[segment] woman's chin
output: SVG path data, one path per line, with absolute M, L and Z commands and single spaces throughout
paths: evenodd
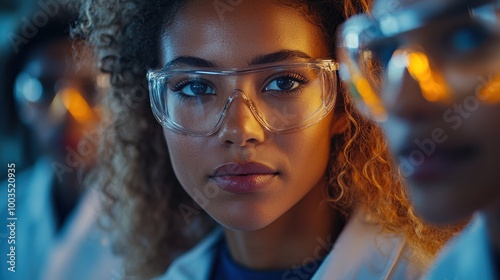
M 262 229 L 268 226 L 274 222 L 278 217 L 272 217 L 268 215 L 259 214 L 254 212 L 250 213 L 243 213 L 239 211 L 239 213 L 226 213 L 226 215 L 210 215 L 215 220 L 222 226 L 227 229 L 235 231 L 254 231 Z

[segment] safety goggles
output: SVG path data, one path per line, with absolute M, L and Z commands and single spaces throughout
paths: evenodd
M 378 13 L 373 16 L 359 15 L 351 18 L 343 25 L 339 34 L 339 55 L 342 63 L 340 76 L 352 86 L 351 91 L 359 108 L 375 120 L 384 121 L 388 110 L 395 101 L 394 92 L 388 89 L 389 84 L 401 83 L 405 71 L 418 83 L 423 97 L 430 102 L 440 102 L 444 104 L 450 104 L 473 94 L 485 102 L 496 103 L 500 101 L 500 1 L 445 1 L 446 5 L 422 1 L 395 12 Z
M 339 64 L 331 60 L 317 60 L 312 62 L 281 64 L 268 64 L 239 69 L 234 68 L 228 69 L 203 68 L 195 69 L 175 68 L 171 67 L 148 71 L 147 77 L 149 84 L 150 99 L 152 110 L 156 118 L 161 125 L 177 133 L 193 136 L 208 136 L 214 134 L 222 125 L 230 107 L 238 100 L 245 103 L 259 123 L 270 132 L 277 133 L 285 133 L 300 130 L 313 125 L 326 116 L 334 107 L 337 90 L 337 82 L 336 73 Z
M 66 113 L 71 114 L 75 120 L 81 123 L 88 123 L 96 120 L 99 101 L 106 88 L 102 83 L 96 83 L 95 77 L 68 77 L 65 79 L 58 79 L 49 75 L 41 77 L 33 75 L 26 71 L 22 71 L 17 75 L 14 85 L 14 96 L 16 101 L 19 106 L 24 106 L 28 105 L 33 108 L 47 112 L 53 122 L 60 122 L 64 120 Z M 32 123 L 36 116 L 32 114 L 24 118 L 27 123 Z M 98 76 L 98 81 L 104 77 Z

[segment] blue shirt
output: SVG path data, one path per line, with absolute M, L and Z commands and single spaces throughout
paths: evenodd
M 293 279 L 310 280 L 320 265 L 321 261 L 312 262 L 300 267 L 291 267 L 290 269 L 280 270 L 275 270 L 263 271 L 246 268 L 236 263 L 231 257 L 225 240 L 222 240 L 219 244 L 213 269 L 212 276 L 212 280 L 230 280 L 234 279 L 243 280 L 272 280 Z

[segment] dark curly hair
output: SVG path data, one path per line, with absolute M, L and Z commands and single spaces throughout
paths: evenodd
M 179 10 L 190 1 L 186 0 L 153 1 L 135 0 L 119 1 L 101 0 L 85 0 L 81 8 L 81 20 L 74 30 L 75 36 L 84 36 L 96 48 L 100 69 L 110 75 L 112 93 L 108 95 L 106 102 L 108 110 L 106 130 L 100 150 L 100 164 L 90 179 L 101 186 L 106 198 L 105 208 L 111 222 L 108 226 L 117 233 L 116 246 L 125 257 L 127 274 L 146 279 L 163 273 L 173 260 L 202 239 L 216 224 L 202 211 L 187 224 L 180 214 L 179 205 L 193 205 L 192 199 L 186 194 L 174 175 L 161 126 L 155 120 L 151 112 L 145 75 L 148 68 L 158 67 L 159 39 L 162 31 L 171 24 Z M 403 234 L 412 248 L 414 261 L 425 265 L 450 236 L 456 232 L 455 228 L 436 229 L 425 224 L 414 214 L 397 168 L 393 164 L 381 131 L 377 126 L 357 113 L 349 96 L 340 87 L 336 113 L 345 115 L 349 122 L 348 130 L 333 139 L 329 167 L 329 178 L 328 191 L 333 211 L 338 211 L 347 219 L 356 208 L 364 207 L 387 231 Z M 334 1 L 276 0 L 282 4 L 302 9 L 307 17 L 322 30 L 326 41 L 330 47 L 331 56 L 335 57 L 336 29 L 349 15 L 367 11 L 372 2 L 368 0 Z

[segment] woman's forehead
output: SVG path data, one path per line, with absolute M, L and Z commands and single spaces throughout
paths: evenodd
M 303 14 L 301 10 L 277 4 L 273 1 L 259 1 L 243 1 L 238 5 L 227 9 L 222 12 L 210 1 L 196 1 L 192 2 L 182 9 L 165 32 L 160 42 L 162 51 L 161 60 L 163 65 L 179 56 L 194 56 L 206 59 L 215 60 L 220 67 L 243 67 L 255 56 L 286 50 L 296 50 L 306 53 L 313 58 L 328 57 L 328 48 L 321 29 L 315 25 Z

